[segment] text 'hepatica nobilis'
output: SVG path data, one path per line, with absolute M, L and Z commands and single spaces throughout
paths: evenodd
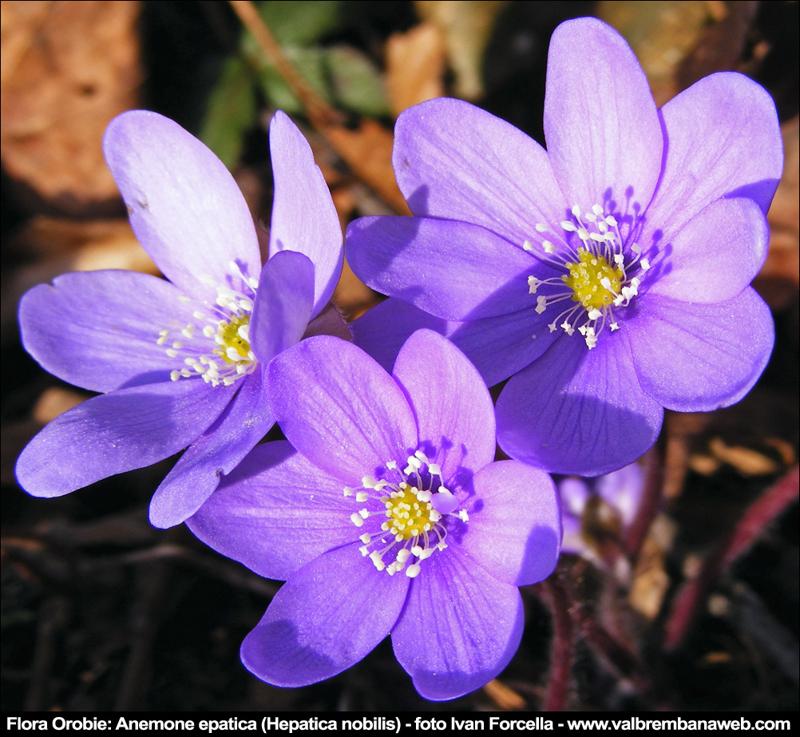
M 515 460 L 495 461 L 495 421 L 490 395 L 477 371 L 455 346 L 437 333 L 422 329 L 406 340 L 390 374 L 358 347 L 331 336 L 312 337 L 285 351 L 269 365 L 267 389 L 278 421 L 288 440 L 259 445 L 187 524 L 205 543 L 267 577 L 286 580 L 255 629 L 245 638 L 241 653 L 244 664 L 261 679 L 279 686 L 301 686 L 328 678 L 358 662 L 390 634 L 394 653 L 422 696 L 436 700 L 456 698 L 485 684 L 505 667 L 519 646 L 524 624 L 523 603 L 517 587 L 546 579 L 556 565 L 561 541 L 561 521 L 554 484 L 546 473 Z
M 656 439 L 666 409 L 703 412 L 736 402 L 751 388 L 769 360 L 774 334 L 770 311 L 749 285 L 765 259 L 768 235 L 765 216 L 782 171 L 782 145 L 774 103 L 764 89 L 743 75 L 723 72 L 704 78 L 657 110 L 639 62 L 621 36 L 601 21 L 586 18 L 565 22 L 554 31 L 549 50 L 544 116 L 547 151 L 517 128 L 461 100 L 437 99 L 409 109 L 396 122 L 394 170 L 414 217 L 363 217 L 348 227 L 346 253 L 355 273 L 371 287 L 392 297 L 353 324 L 355 341 L 388 367 L 407 334 L 425 326 L 448 335 L 472 360 L 490 386 L 509 378 L 496 403 L 498 442 L 507 454 L 555 472 L 595 475 L 621 467 L 642 454 Z
M 189 447 L 156 491 L 150 507 L 150 520 L 160 528 L 178 524 L 197 511 L 221 481 L 275 423 L 265 396 L 264 372 L 271 358 L 318 328 L 342 267 L 342 233 L 329 192 L 305 138 L 287 116 L 277 112 L 270 125 L 270 146 L 275 186 L 268 259 L 263 269 L 254 221 L 233 176 L 206 146 L 168 118 L 148 111 L 130 111 L 111 121 L 104 140 L 105 156 L 127 206 L 134 233 L 167 280 L 140 273 L 116 270 L 66 274 L 32 289 L 21 300 L 19 315 L 22 339 L 27 351 L 47 370 L 71 384 L 102 394 L 57 417 L 29 442 L 16 464 L 20 485 L 34 496 L 57 497 L 117 473 L 147 466 Z

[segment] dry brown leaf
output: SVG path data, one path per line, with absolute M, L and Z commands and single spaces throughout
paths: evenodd
M 50 387 L 42 393 L 33 408 L 32 415 L 34 420 L 41 425 L 45 425 L 60 415 L 84 401 L 88 396 L 79 392 L 61 387 Z
M 408 107 L 444 94 L 443 80 L 445 60 L 444 38 L 438 28 L 432 23 L 423 23 L 404 33 L 395 33 L 388 39 L 386 47 L 387 87 L 391 109 L 396 116 Z
M 639 556 L 633 576 L 633 581 L 628 596 L 628 601 L 634 610 L 649 620 L 654 620 L 660 613 L 665 596 L 671 582 L 665 567 L 665 553 L 653 536 L 646 538 Z
M 334 303 L 344 314 L 346 318 L 350 321 L 376 303 L 377 297 L 353 272 L 345 259 L 340 279 L 332 298 Z
M 795 403 L 787 403 L 783 393 L 759 385 L 743 400 L 730 407 L 707 413 L 667 413 L 665 419 L 666 444 L 664 493 L 667 498 L 674 498 L 681 493 L 687 472 L 691 469 L 703 474 L 710 474 L 727 464 L 744 475 L 756 475 L 775 472 L 794 464 L 794 452 L 798 439 L 798 409 Z
M 681 90 L 676 78 L 681 63 L 695 47 L 703 32 L 703 27 L 709 17 L 708 3 L 698 0 L 661 2 L 606 0 L 597 5 L 597 15 L 613 26 L 628 40 L 646 73 L 656 102 L 660 106 Z
M 719 459 L 705 454 L 699 453 L 697 454 L 692 454 L 689 460 L 689 468 L 696 473 L 706 476 L 714 475 L 720 468 L 722 463 Z
M 693 440 L 707 427 L 709 416 L 704 414 L 674 413 L 668 412 L 665 416 L 665 431 L 667 437 L 665 451 L 664 486 L 664 494 L 667 499 L 672 499 L 680 495 L 683 489 L 686 476 L 690 466 L 691 448 Z
M 784 168 L 782 178 L 768 214 L 770 226 L 770 245 L 767 259 L 756 281 L 756 287 L 773 309 L 783 309 L 796 299 L 800 275 L 800 153 L 798 143 L 800 132 L 800 118 L 796 117 L 781 126 L 784 148 Z
M 332 298 L 334 303 L 350 321 L 377 301 L 376 295 L 353 272 L 345 259 L 340 278 Z M 353 186 L 341 186 L 332 190 L 332 197 L 343 228 L 352 218 L 352 214 L 357 204 L 357 200 Z
M 738 69 L 742 64 L 742 59 L 750 30 L 758 10 L 759 3 L 754 0 L 739 0 L 735 2 L 706 4 L 715 22 L 705 26 L 693 49 L 682 62 L 677 73 L 678 89 L 684 89 L 703 77 L 718 71 Z
M 496 17 L 506 4 L 505 0 L 486 0 L 479 2 L 472 2 L 461 0 L 416 0 L 415 6 L 421 18 L 434 24 L 440 29 L 444 37 L 448 58 L 455 77 L 455 94 L 463 99 L 476 100 L 483 95 L 482 67 L 484 52 L 490 38 Z
M 789 442 L 781 438 L 775 437 L 769 437 L 764 440 L 765 445 L 776 450 L 782 463 L 787 467 L 794 465 L 797 459 L 794 446 Z
M 102 157 L 101 138 L 110 118 L 137 105 L 141 71 L 137 26 L 140 10 L 139 2 L 4 2 L 2 8 L 0 81 L 2 88 L 2 165 L 11 182 L 9 189 L 26 209 L 81 215 L 108 214 L 119 208 L 116 187 Z
M 653 521 L 637 557 L 628 596 L 629 603 L 634 610 L 651 621 L 658 618 L 671 583 L 666 564 L 669 553 L 673 550 L 677 529 L 675 522 L 665 514 L 658 514 Z
M 493 679 L 484 685 L 483 690 L 497 708 L 501 710 L 520 710 L 525 708 L 526 702 L 524 698 L 509 686 L 497 679 Z
M 333 125 L 321 127 L 322 133 L 334 149 L 359 179 L 363 181 L 397 212 L 403 214 L 410 214 L 408 207 L 396 183 L 392 165 L 393 134 L 376 121 L 366 118 L 354 129 Z
M 780 466 L 776 461 L 753 449 L 737 445 L 728 445 L 720 437 L 714 437 L 709 444 L 709 448 L 715 457 L 732 466 L 741 474 L 745 476 L 751 476 L 770 475 L 780 470 Z

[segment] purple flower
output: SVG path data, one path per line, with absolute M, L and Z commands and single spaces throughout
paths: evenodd
M 554 472 L 594 475 L 621 467 L 645 452 L 661 428 L 664 407 L 681 411 L 705 411 L 736 402 L 752 387 L 768 361 L 774 339 L 770 312 L 749 285 L 765 258 L 768 234 L 765 216 L 782 169 L 781 139 L 774 104 L 762 87 L 738 73 L 721 73 L 706 77 L 657 110 L 640 66 L 624 40 L 608 26 L 591 18 L 561 24 L 551 37 L 544 116 L 547 151 L 515 127 L 465 102 L 449 99 L 428 101 L 403 113 L 397 121 L 393 168 L 415 217 L 362 218 L 349 226 L 346 248 L 353 269 L 369 286 L 393 297 L 354 323 L 354 339 L 384 365 L 389 365 L 404 337 L 421 326 L 445 333 L 468 355 L 490 386 L 510 377 L 497 402 L 498 441 L 507 454 Z
M 634 463 L 592 480 L 575 477 L 566 477 L 559 481 L 557 486 L 561 502 L 563 529 L 564 533 L 562 551 L 591 557 L 596 557 L 591 541 L 612 533 L 618 540 L 632 524 L 640 505 L 644 488 L 644 471 L 638 463 Z
M 452 699 L 482 686 L 506 666 L 519 644 L 523 627 L 523 604 L 517 587 L 545 579 L 555 567 L 560 548 L 560 516 L 554 485 L 546 473 L 516 461 L 495 462 L 495 425 L 491 398 L 478 372 L 450 342 L 431 331 L 418 331 L 400 349 L 391 376 L 355 345 L 330 337 L 311 338 L 282 353 L 268 366 L 268 393 L 274 412 L 288 440 L 259 445 L 187 524 L 202 541 L 262 575 L 288 581 L 275 596 L 260 623 L 245 639 L 241 652 L 243 662 L 258 678 L 279 686 L 303 686 L 332 676 L 358 662 L 390 633 L 396 657 L 423 696 L 435 700 Z
M 277 112 L 269 128 L 275 187 L 268 260 L 262 270 L 257 232 L 245 201 L 230 173 L 208 148 L 168 118 L 146 111 L 131 111 L 111 122 L 104 139 L 105 156 L 125 201 L 136 236 L 169 281 L 139 273 L 114 270 L 66 274 L 30 290 L 21 300 L 19 315 L 23 343 L 30 354 L 47 370 L 71 384 L 102 393 L 55 419 L 33 438 L 17 460 L 16 473 L 21 486 L 34 496 L 57 497 L 115 474 L 152 464 L 189 447 L 154 494 L 149 512 L 152 523 L 162 528 L 177 524 L 194 513 L 275 422 L 265 399 L 265 369 L 272 358 L 318 327 L 342 267 L 341 229 L 327 187 L 304 138 L 287 116 Z

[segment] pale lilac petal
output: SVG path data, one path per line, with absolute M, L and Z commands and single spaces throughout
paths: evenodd
M 566 204 L 554 178 L 547 155 L 540 145 L 516 127 L 481 109 L 461 100 L 441 98 L 419 104 L 401 113 L 396 123 L 393 162 L 397 181 L 414 214 L 459 220 L 484 226 L 518 246 L 533 236 L 535 223 L 553 223 L 562 219 Z
M 263 268 L 254 304 L 249 333 L 252 350 L 260 362 L 266 364 L 276 355 L 301 339 L 311 317 L 314 283 L 314 267 L 305 255 L 295 252 L 281 252 L 271 257 Z
M 284 433 L 293 446 L 316 465 L 349 484 L 355 484 L 391 459 L 403 459 L 405 454 L 417 448 L 417 430 L 412 411 L 400 387 L 372 358 L 351 343 L 330 336 L 317 336 L 302 341 L 274 358 L 267 371 L 268 393 L 273 412 Z
M 469 556 L 448 549 L 436 553 L 424 562 L 419 576 L 413 581 L 405 607 L 392 633 L 392 645 L 398 661 L 411 677 L 418 692 L 425 698 L 438 701 L 454 699 L 480 687 L 499 674 L 506 666 L 518 648 L 524 626 L 524 611 L 518 587 L 496 580 Z
M 445 320 L 429 314 L 402 300 L 390 298 L 372 308 L 351 324 L 355 343 L 367 352 L 388 370 L 392 369 L 398 352 L 407 338 L 416 330 L 426 328 L 447 336 L 473 363 L 488 386 L 493 386 L 529 365 L 547 349 L 558 335 L 551 333 L 546 327 L 550 314 L 538 315 L 531 307 L 512 314 L 462 322 Z
M 343 497 L 341 482 L 313 465 L 284 441 L 264 443 L 254 449 L 186 524 L 201 541 L 218 552 L 242 563 L 260 575 L 284 581 L 297 570 L 330 549 L 354 541 L 358 534 L 350 519 L 353 509 L 353 499 Z
M 545 278 L 551 270 L 545 268 L 528 253 L 484 228 L 457 221 L 407 217 L 364 217 L 351 223 L 347 232 L 347 256 L 352 269 L 361 280 L 377 291 L 406 301 L 427 312 L 443 318 L 461 320 L 511 313 L 532 305 L 533 301 L 528 288 L 528 276 L 533 274 Z
M 664 174 L 654 201 L 647 213 L 648 227 L 672 234 L 714 201 L 723 197 L 747 197 L 753 199 L 766 214 L 782 172 L 783 157 L 781 136 L 774 103 L 768 93 L 758 84 L 741 74 L 725 72 L 705 77 L 666 103 L 661 112 L 666 132 L 666 158 Z
M 219 159 L 201 142 L 170 119 L 153 112 L 138 110 L 124 113 L 113 120 L 107 128 L 103 144 L 106 159 L 128 209 L 131 224 L 138 239 L 167 278 L 188 294 L 204 295 L 214 300 L 217 285 L 222 285 L 230 272 L 230 262 L 235 260 L 249 278 L 257 278 L 260 270 L 260 254 L 252 216 L 234 179 Z
M 502 581 L 519 586 L 533 584 L 545 579 L 555 568 L 559 555 L 561 539 L 561 513 L 555 487 L 552 480 L 546 473 L 518 461 L 508 460 L 490 464 L 478 472 L 474 478 L 475 497 L 467 507 L 469 514 L 468 530 L 463 537 L 463 548 L 494 577 Z
M 328 302 L 339 279 L 343 261 L 342 232 L 337 213 L 324 177 L 316 164 L 310 147 L 300 131 L 287 115 L 278 110 L 273 117 L 269 128 L 270 148 L 274 181 L 274 196 L 270 232 L 269 253 L 271 257 L 284 250 L 295 251 L 306 255 L 314 266 L 314 295 L 313 316 L 319 314 Z
M 391 576 L 377 571 L 369 560 L 362 558 L 355 543 L 327 552 L 294 573 L 273 599 L 261 621 L 247 636 L 242 644 L 241 655 L 244 665 L 259 678 L 273 685 L 289 687 L 311 684 L 336 675 L 362 659 L 386 637 L 395 623 L 405 600 L 409 582 L 406 576 Z
M 41 284 L 28 291 L 20 301 L 19 319 L 23 344 L 28 352 L 49 372 L 70 383 L 92 391 L 105 392 L 125 386 L 166 381 L 171 370 L 176 369 L 176 359 L 167 357 L 164 346 L 157 345 L 159 331 L 192 321 L 192 306 L 179 301 L 180 292 L 166 280 L 135 272 L 110 270 L 66 274 L 56 277 L 51 284 Z
M 596 19 L 582 18 L 562 23 L 553 33 L 549 47 L 544 115 L 544 129 L 548 152 L 553 170 L 570 207 L 576 204 L 585 210 L 610 198 L 622 209 L 629 201 L 645 208 L 650 201 L 659 179 L 662 160 L 663 138 L 657 111 L 644 73 L 626 41 L 612 28 Z
M 643 493 L 645 484 L 645 475 L 642 466 L 637 463 L 633 463 L 618 470 L 602 476 L 597 480 L 596 487 L 597 493 L 610 505 L 619 512 L 623 523 L 627 528 L 635 519 Z
M 493 403 L 485 384 L 476 369 L 458 349 L 444 337 L 430 330 L 420 330 L 411 336 L 399 352 L 392 374 L 405 391 L 416 417 L 421 447 L 426 449 L 429 459 L 440 465 L 445 483 L 451 483 L 461 468 L 474 473 L 493 461 L 495 452 L 495 423 Z
M 16 467 L 17 480 L 28 493 L 41 497 L 54 497 L 63 495 L 118 473 L 147 466 L 166 458 L 190 444 L 215 420 L 232 396 L 232 390 L 207 386 L 198 378 L 122 389 L 90 399 L 56 418 L 34 437 L 19 456 Z
M 582 520 L 565 511 L 562 520 L 563 537 L 562 538 L 561 552 L 565 554 L 580 555 L 586 548 L 582 535 Z
M 179 524 L 195 513 L 212 494 L 224 476 L 230 473 L 247 454 L 263 438 L 275 421 L 269 411 L 263 381 L 263 372 L 259 370 L 237 382 L 238 392 L 215 422 L 189 447 L 157 489 L 150 502 L 150 521 L 155 527 L 166 528 Z
M 499 397 L 496 408 L 499 445 L 509 456 L 552 472 L 595 475 L 621 467 L 643 454 L 655 441 L 661 426 L 663 410 L 639 385 L 626 334 L 627 322 L 618 333 L 601 336 L 595 349 L 589 351 L 580 336 L 563 336 L 533 365 L 511 378 Z M 681 355 L 673 350 L 672 357 Z
M 752 289 L 748 288 L 733 300 L 717 304 L 694 304 L 653 296 L 641 300 L 640 311 L 636 319 L 627 322 L 637 371 L 643 389 L 666 408 L 681 411 L 708 411 L 737 402 L 752 388 L 768 362 L 774 342 L 774 326 L 768 307 Z
M 569 514 L 579 518 L 582 514 L 591 495 L 590 491 L 586 482 L 582 479 L 574 477 L 568 477 L 561 480 L 558 485 L 558 489 L 562 505 L 562 510 L 565 515 Z
M 769 236 L 766 219 L 757 204 L 751 200 L 742 198 L 716 200 L 684 226 L 679 233 L 661 249 L 663 255 L 656 263 L 656 278 L 648 293 L 694 303 L 713 303 L 732 299 L 748 286 L 760 269 L 766 256 Z

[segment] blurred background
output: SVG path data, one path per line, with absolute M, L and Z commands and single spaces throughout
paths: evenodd
M 2 708 L 7 709 L 538 709 L 544 706 L 583 709 L 777 709 L 798 707 L 798 593 L 797 478 L 798 423 L 798 2 L 283 2 L 251 4 L 214 2 L 2 2 L 2 463 Z M 330 187 L 343 225 L 358 216 L 407 212 L 390 170 L 393 121 L 402 109 L 433 96 L 450 95 L 471 100 L 541 140 L 546 56 L 549 36 L 562 19 L 595 14 L 623 32 L 645 68 L 658 105 L 712 71 L 738 70 L 761 82 L 777 102 L 787 163 L 772 209 L 770 255 L 755 285 L 773 310 L 778 334 L 774 356 L 758 385 L 740 405 L 709 414 L 668 415 L 661 440 L 642 462 L 643 490 L 632 529 L 624 527 L 612 505 L 599 500 L 578 511 L 580 544 L 549 584 L 526 588 L 527 626 L 520 650 L 501 677 L 459 701 L 437 706 L 420 700 L 386 642 L 353 669 L 321 685 L 295 690 L 274 689 L 253 678 L 239 663 L 238 646 L 279 586 L 202 547 L 184 528 L 158 532 L 147 523 L 147 503 L 171 462 L 113 478 L 59 500 L 34 500 L 16 487 L 12 466 L 21 448 L 41 426 L 87 397 L 43 372 L 19 345 L 16 305 L 24 291 L 65 271 L 122 268 L 158 273 L 131 233 L 117 190 L 101 156 L 101 136 L 111 117 L 140 106 L 169 115 L 205 141 L 233 171 L 257 221 L 268 224 L 272 190 L 265 129 L 274 110 L 283 108 L 303 126 Z M 347 268 L 333 299 L 349 320 L 378 300 Z

